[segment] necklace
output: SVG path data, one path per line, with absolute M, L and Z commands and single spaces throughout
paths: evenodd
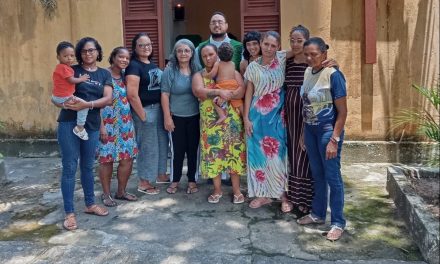
M 98 68 L 96 66 L 92 66 L 90 67 L 82 65 L 84 66 L 82 66 L 85 70 L 90 71 L 94 71 Z

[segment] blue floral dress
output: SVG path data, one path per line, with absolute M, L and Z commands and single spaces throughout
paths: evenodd
M 260 65 L 261 58 L 256 60 L 249 64 L 244 75 L 245 79 L 252 82 L 254 86 L 254 92 L 249 111 L 249 118 L 253 125 L 253 134 L 246 139 L 247 145 L 248 192 L 250 197 L 257 197 L 280 198 L 285 190 L 287 181 L 287 140 L 286 127 L 284 119 L 284 90 L 283 85 L 285 77 L 284 73 L 286 56 L 286 52 L 278 52 L 273 61 L 268 65 Z
M 112 78 L 113 88 L 112 105 L 102 109 L 101 116 L 107 132 L 107 138 L 105 141 L 101 140 L 98 149 L 98 159 L 99 163 L 115 162 L 126 159 L 133 158 L 137 155 L 138 151 L 134 135 L 134 129 L 130 107 L 130 105 L 127 99 L 127 93 L 125 85 L 122 78 L 118 79 Z

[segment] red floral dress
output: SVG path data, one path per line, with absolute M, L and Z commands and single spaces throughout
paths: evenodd
M 259 59 L 249 64 L 244 77 L 254 85 L 254 93 L 249 112 L 249 118 L 253 125 L 253 135 L 247 138 L 247 155 L 248 187 L 249 197 L 257 197 L 280 198 L 286 188 L 287 174 L 287 153 L 286 140 L 287 142 L 286 128 L 284 120 L 284 89 L 282 88 L 284 81 L 285 57 L 285 52 L 279 52 L 271 64 L 262 66 Z

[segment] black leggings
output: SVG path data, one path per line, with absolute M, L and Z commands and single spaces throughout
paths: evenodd
M 173 165 L 173 182 L 179 182 L 181 178 L 182 174 L 183 163 L 186 152 L 187 159 L 188 173 L 187 171 L 188 182 L 195 182 L 195 176 L 197 168 L 197 154 L 199 142 L 200 134 L 199 114 L 188 117 L 184 117 L 172 116 L 175 127 L 172 133 L 173 147 L 174 154 Z

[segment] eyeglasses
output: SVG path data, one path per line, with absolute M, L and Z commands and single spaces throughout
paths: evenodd
M 94 48 L 89 48 L 91 49 L 83 49 L 81 50 L 81 54 L 85 55 L 86 54 L 92 54 L 98 49 Z
M 225 24 L 227 22 L 220 20 L 214 20 L 210 22 L 210 25 L 216 25 L 216 24 L 220 25 L 220 26 Z
M 142 48 L 151 48 L 152 47 L 152 43 L 148 43 L 146 44 L 137 44 L 137 47 Z
M 184 54 L 182 53 L 191 54 L 192 50 L 191 52 L 191 49 L 178 49 L 175 51 L 179 54 Z

